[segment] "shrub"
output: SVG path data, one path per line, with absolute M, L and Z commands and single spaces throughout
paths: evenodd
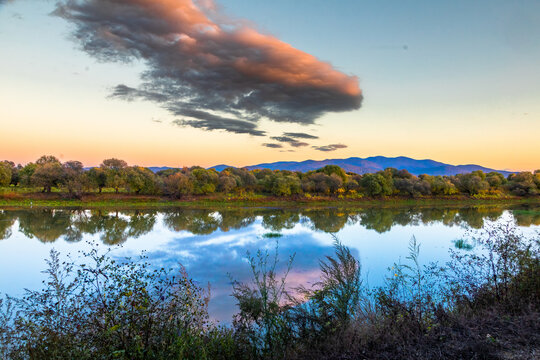
M 0 353 L 4 358 L 61 359 L 107 359 L 111 358 L 128 359 L 152 359 L 175 358 L 198 359 L 223 353 L 225 359 L 232 340 L 231 333 L 214 327 L 208 320 L 207 305 L 209 294 L 188 278 L 183 268 L 172 270 L 159 269 L 151 270 L 143 255 L 138 259 L 114 260 L 110 254 L 101 254 L 94 248 L 83 256 L 92 263 L 78 266 L 74 261 L 61 261 L 59 253 L 52 250 L 48 263 L 47 280 L 42 291 L 28 291 L 22 299 L 7 298 L 4 302 L 0 320 Z

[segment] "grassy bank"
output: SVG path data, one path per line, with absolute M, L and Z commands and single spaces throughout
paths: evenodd
M 318 206 L 344 206 L 348 207 L 363 206 L 384 206 L 461 205 L 522 204 L 540 204 L 540 197 L 533 197 L 527 198 L 519 197 L 459 196 L 435 197 L 387 197 L 371 198 L 367 197 L 357 198 L 322 196 L 309 196 L 280 197 L 260 195 L 245 195 L 241 196 L 222 194 L 215 194 L 211 196 L 193 196 L 177 199 L 159 196 L 108 193 L 100 194 L 87 194 L 78 199 L 71 199 L 66 194 L 58 192 L 48 194 L 37 192 L 0 192 L 0 207 L 6 208 L 13 207 L 25 208 L 29 207 L 82 208 L 149 208 L 172 207 L 227 207 L 231 206 L 246 207 L 252 206 L 279 207 L 288 207 L 301 205 Z
M 52 252 L 43 291 L 29 292 L 21 299 L 0 299 L 0 357 L 6 359 L 335 359 L 536 359 L 540 350 L 540 237 L 525 238 L 509 223 L 481 230 L 473 237 L 482 250 L 476 254 L 455 250 L 448 265 L 419 266 L 420 247 L 413 238 L 410 243 L 410 253 L 406 261 L 390 267 L 386 284 L 378 288 L 368 288 L 362 282 L 360 264 L 348 248 L 335 241 L 335 255 L 320 260 L 320 281 L 310 286 L 291 289 L 287 285 L 287 275 L 295 260 L 290 258 L 284 271 L 276 271 L 278 255 L 264 250 L 247 257 L 252 273 L 252 281 L 247 283 L 232 282 L 232 295 L 237 301 L 239 310 L 230 326 L 218 326 L 208 318 L 209 292 L 191 280 L 182 268 L 169 270 L 152 268 L 145 257 L 120 262 L 94 249 L 84 255 L 85 265 L 62 261 L 58 253 Z

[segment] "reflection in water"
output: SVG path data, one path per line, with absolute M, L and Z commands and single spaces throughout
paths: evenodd
M 250 275 L 245 255 L 247 251 L 253 253 L 262 248 L 274 247 L 277 239 L 281 259 L 296 253 L 292 271 L 288 279 L 290 285 L 308 285 L 318 280 L 319 273 L 318 260 L 332 253 L 332 234 L 336 234 L 360 258 L 365 276 L 371 286 L 380 285 L 386 273 L 386 268 L 407 255 L 408 241 L 413 234 L 422 242 L 422 261 L 447 261 L 448 248 L 455 248 L 465 229 L 482 227 L 484 220 L 512 219 L 520 226 L 540 225 L 540 207 L 514 206 L 478 206 L 474 207 L 460 207 L 316 208 L 280 209 L 272 208 L 195 209 L 178 208 L 158 210 L 100 210 L 46 209 L 0 210 L 0 249 L 0 293 L 16 293 L 25 287 L 34 288 L 41 286 L 40 272 L 45 266 L 42 260 L 53 247 L 65 254 L 85 249 L 86 240 L 97 241 L 108 246 L 122 243 L 122 248 L 113 250 L 117 256 L 136 256 L 144 249 L 154 267 L 170 267 L 182 262 L 190 275 L 204 286 L 209 281 L 212 291 L 210 309 L 214 317 L 228 322 L 235 311 L 234 301 L 230 296 L 229 274 L 239 281 L 247 281 Z M 275 239 L 263 235 L 271 232 Z
M 540 225 L 540 209 L 533 209 L 523 210 L 519 209 L 521 210 L 515 210 L 513 213 L 516 222 L 519 226 L 523 226 Z
M 263 228 L 277 232 L 286 229 L 292 229 L 296 224 L 309 222 L 312 229 L 335 234 L 347 225 L 359 224 L 366 228 L 382 233 L 390 231 L 396 225 L 412 225 L 441 223 L 447 226 L 460 226 L 478 229 L 482 227 L 485 219 L 494 221 L 501 217 L 504 210 L 511 210 L 519 226 L 540 225 L 540 208 L 521 205 L 506 208 L 501 206 L 450 207 L 444 208 L 395 207 L 387 208 L 373 207 L 361 209 L 322 208 L 316 209 L 271 209 L 267 208 L 211 209 L 181 209 L 159 210 L 164 218 L 164 224 L 174 232 L 187 231 L 195 235 L 209 235 L 217 231 L 225 232 L 242 229 L 251 225 L 261 216 Z M 19 222 L 19 231 L 29 238 L 36 238 L 44 243 L 53 242 L 61 238 L 69 242 L 76 242 L 81 240 L 84 234 L 98 235 L 102 242 L 108 245 L 121 244 L 129 238 L 137 238 L 152 231 L 156 223 L 157 210 L 117 211 L 49 209 L 33 209 L 31 210 L 0 210 L 0 239 L 10 238 L 15 221 Z
M 0 210 L 0 240 L 10 237 L 12 233 L 11 229 L 17 220 L 19 225 L 19 231 L 29 238 L 35 238 L 44 243 L 53 242 L 61 238 L 69 242 L 77 242 L 81 240 L 84 234 L 100 234 L 100 240 L 105 244 L 110 245 L 119 244 L 130 238 L 136 238 L 144 234 L 151 232 L 156 222 L 156 211 L 147 211 L 109 212 L 89 210 L 39 209 L 30 210 Z
M 12 234 L 12 230 L 11 229 L 15 222 L 15 218 L 13 216 L 12 217 L 10 212 L 7 212 L 3 210 L 0 210 L 0 240 L 9 238 Z

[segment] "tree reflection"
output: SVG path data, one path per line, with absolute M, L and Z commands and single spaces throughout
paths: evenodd
M 152 231 L 156 222 L 156 211 L 148 212 L 144 213 L 140 211 L 135 211 L 130 213 L 125 213 L 125 215 L 130 217 L 129 224 L 129 229 L 127 233 L 128 237 L 132 237 L 136 238 L 146 234 Z
M 120 244 L 126 241 L 128 237 L 128 233 L 127 232 L 129 224 L 128 220 L 120 216 L 121 215 L 117 212 L 112 214 L 105 215 L 102 219 L 102 224 L 103 226 L 100 238 L 103 243 L 109 245 L 115 245 Z
M 213 233 L 218 229 L 220 224 L 219 213 L 210 210 L 192 209 L 182 209 L 165 213 L 164 222 L 167 227 L 176 232 L 183 231 L 188 231 L 196 235 L 207 235 Z
M 246 227 L 254 223 L 256 219 L 257 215 L 256 216 L 257 209 L 232 209 L 234 210 L 221 211 L 220 216 L 221 220 L 219 225 L 221 230 L 222 231 L 226 232 L 232 229 L 238 230 Z
M 0 210 L 0 240 L 6 239 L 12 236 L 12 228 L 15 222 L 15 217 L 12 215 L 14 215 L 12 211 Z
M 68 236 L 71 239 L 75 239 L 80 235 L 77 229 L 72 228 L 71 211 L 67 210 L 42 209 L 35 211 L 19 211 L 18 219 L 19 221 L 19 231 L 29 238 L 35 237 L 42 242 L 54 242 L 64 235 Z
M 513 211 L 513 215 L 516 220 L 517 225 L 522 226 L 526 226 L 535 225 L 540 226 L 540 209 L 529 209 L 527 210 L 515 210 Z
M 125 211 L 46 209 L 10 210 L 0 210 L 0 240 L 10 238 L 17 220 L 19 224 L 19 231 L 29 238 L 36 238 L 43 242 L 53 242 L 61 238 L 70 242 L 80 241 L 85 234 L 98 236 L 103 243 L 110 245 L 123 243 L 130 238 L 136 238 L 151 232 L 156 225 L 158 213 L 163 216 L 163 225 L 176 232 L 187 231 L 195 235 L 209 235 L 219 230 L 226 232 L 232 229 L 237 230 L 250 226 L 259 219 L 265 229 L 278 232 L 284 229 L 291 229 L 300 223 L 307 223 L 312 229 L 335 234 L 349 224 L 357 224 L 380 233 L 390 231 L 395 225 L 424 225 L 440 223 L 446 226 L 459 226 L 471 228 L 481 228 L 486 220 L 494 221 L 500 218 L 506 209 L 510 209 L 518 226 L 540 225 L 540 208 L 519 205 L 513 207 L 495 206 L 441 207 L 372 207 L 360 209 L 325 208 L 282 209 L 258 208 L 221 209 L 217 211 L 210 209 L 179 209 L 158 211 L 152 210 L 135 210 Z
M 271 211 L 262 215 L 262 223 L 263 227 L 272 231 L 280 231 L 283 229 L 292 229 L 295 225 L 299 223 L 300 219 L 300 214 L 298 210 L 280 209 L 273 209 Z
M 330 233 L 335 233 L 342 229 L 348 222 L 349 218 L 349 213 L 343 210 L 331 209 L 317 209 L 315 210 L 307 211 L 304 213 L 306 217 L 310 219 L 312 226 L 314 229 Z

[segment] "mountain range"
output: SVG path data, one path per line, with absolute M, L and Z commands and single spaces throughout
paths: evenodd
M 428 159 L 418 160 L 402 156 L 398 157 L 392 157 L 376 156 L 366 158 L 352 157 L 344 159 L 308 160 L 298 162 L 294 161 L 265 163 L 256 165 L 246 166 L 248 170 L 259 169 L 285 170 L 306 172 L 312 170 L 316 170 L 327 165 L 337 165 L 347 171 L 359 174 L 372 173 L 391 167 L 399 170 L 404 169 L 415 175 L 425 174 L 432 175 L 454 175 L 462 173 L 467 173 L 478 170 L 485 172 L 498 172 L 506 176 L 513 172 L 492 169 L 473 164 L 463 165 L 452 165 Z M 209 168 L 220 171 L 231 166 L 221 164 Z M 168 167 L 150 167 L 153 172 L 168 169 Z

